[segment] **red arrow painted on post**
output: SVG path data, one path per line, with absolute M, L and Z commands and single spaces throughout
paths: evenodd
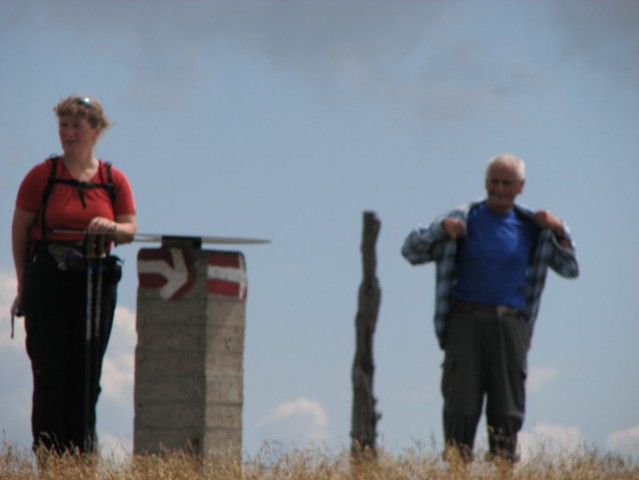
M 141 250 L 138 254 L 138 274 L 140 287 L 151 288 L 159 288 L 159 293 L 162 298 L 167 299 L 176 300 L 180 298 L 193 287 L 196 279 L 196 272 L 194 266 L 185 261 L 184 254 L 181 249 L 173 248 L 172 249 L 150 250 Z

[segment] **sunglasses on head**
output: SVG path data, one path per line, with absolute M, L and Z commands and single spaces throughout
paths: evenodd
M 96 108 L 89 97 L 75 97 L 74 102 L 78 105 L 84 106 L 92 109 Z

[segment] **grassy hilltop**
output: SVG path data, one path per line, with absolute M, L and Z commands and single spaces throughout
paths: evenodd
M 166 480 L 346 480 L 454 480 L 475 479 L 566 480 L 612 480 L 639 479 L 639 464 L 635 461 L 610 454 L 601 455 L 595 451 L 561 455 L 540 453 L 534 457 L 513 467 L 503 464 L 477 461 L 468 467 L 459 461 L 443 462 L 438 454 L 408 450 L 398 456 L 380 452 L 377 460 L 354 465 L 348 451 L 332 452 L 316 448 L 281 453 L 266 447 L 253 458 L 239 460 L 224 456 L 200 458 L 181 452 L 168 452 L 163 455 L 130 456 L 126 458 L 97 457 L 90 459 L 69 455 L 61 457 L 50 455 L 40 461 L 47 467 L 38 472 L 32 452 L 18 451 L 5 442 L 0 452 L 0 480 L 42 479 L 55 480 L 81 479 Z

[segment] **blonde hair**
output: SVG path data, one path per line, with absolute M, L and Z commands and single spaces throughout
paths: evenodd
M 525 162 L 519 157 L 513 154 L 507 153 L 502 153 L 490 159 L 487 166 L 486 171 L 486 177 L 488 178 L 492 166 L 497 164 L 507 166 L 515 169 L 519 180 L 524 180 L 526 171 Z
M 101 103 L 97 100 L 91 97 L 84 95 L 74 95 L 61 99 L 53 109 L 58 118 L 65 116 L 76 116 L 87 119 L 92 128 L 100 128 L 104 130 L 110 127 L 111 123 L 104 113 Z

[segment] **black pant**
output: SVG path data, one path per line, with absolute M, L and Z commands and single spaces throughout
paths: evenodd
M 61 453 L 67 451 L 92 452 L 95 448 L 95 409 L 100 389 L 99 384 L 102 362 L 110 334 L 116 302 L 116 288 L 120 273 L 120 267 L 113 257 L 104 258 L 99 318 L 96 324 L 97 338 L 87 341 L 87 271 L 61 271 L 45 249 L 41 249 L 27 266 L 25 271 L 23 291 L 23 309 L 25 313 L 26 337 L 26 348 L 31 361 L 33 380 L 32 428 L 34 450 L 44 447 Z M 95 289 L 91 293 L 91 298 L 98 299 Z M 94 276 L 92 282 L 94 287 L 99 283 Z M 95 273 L 99 268 L 91 268 Z
M 515 456 L 517 434 L 522 427 L 525 411 L 525 381 L 527 370 L 527 354 L 530 344 L 530 333 L 529 328 L 521 313 L 513 310 L 499 312 L 496 308 L 458 304 L 453 309 L 448 322 L 444 368 L 442 379 L 442 392 L 444 399 L 444 433 L 446 443 L 456 445 L 464 450 L 466 455 L 472 452 L 476 430 L 482 411 L 484 396 L 487 400 L 486 411 L 490 452 L 513 460 Z

